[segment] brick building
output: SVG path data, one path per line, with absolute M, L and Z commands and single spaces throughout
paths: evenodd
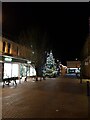
M 32 53 L 33 51 L 28 47 L 26 47 L 23 45 L 18 44 L 12 41 L 0 36 L 0 81 L 4 78 L 19 77 L 17 78 L 24 77 L 32 75 L 35 75 L 35 71 L 34 66 L 31 65 L 31 63 L 32 57 L 31 59 Z
M 82 50 L 82 56 L 81 54 L 82 62 L 81 66 L 82 70 L 82 77 L 86 78 L 90 78 L 90 16 L 89 19 L 89 34 L 86 40 Z
M 86 41 L 83 48 L 82 57 L 82 66 L 81 64 L 82 72 L 82 76 L 85 78 L 90 78 L 90 35 L 86 40 Z
M 81 70 L 80 69 L 81 62 L 76 60 L 77 61 L 67 61 L 67 73 L 75 73 L 76 69 L 77 69 Z

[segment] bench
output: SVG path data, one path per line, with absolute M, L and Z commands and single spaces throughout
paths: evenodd
M 11 82 L 12 80 L 13 82 L 13 86 L 14 84 L 17 85 L 16 80 L 19 78 L 17 77 L 13 77 L 9 78 L 5 78 L 2 80 L 3 84 L 3 89 L 5 85 L 8 85 L 8 87 Z

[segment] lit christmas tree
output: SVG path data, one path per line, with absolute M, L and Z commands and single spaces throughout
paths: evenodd
M 54 57 L 53 56 L 52 51 L 50 51 L 50 55 L 48 52 L 47 55 L 46 64 L 45 64 L 43 72 L 44 74 L 44 76 L 52 77 L 56 77 L 57 75 L 57 69 Z

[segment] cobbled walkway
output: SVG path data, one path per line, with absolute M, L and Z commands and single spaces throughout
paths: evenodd
M 6 87 L 2 89 L 2 117 L 5 118 L 88 118 L 89 109 L 89 105 L 88 98 L 86 92 L 86 84 L 80 84 L 78 79 L 66 76 L 67 77 L 51 78 L 47 78 L 46 80 L 38 81 L 34 81 L 30 79 L 29 78 L 27 82 L 23 82 L 20 84 L 18 83 L 17 87 L 16 87 L 10 86 L 12 87 L 4 86 Z

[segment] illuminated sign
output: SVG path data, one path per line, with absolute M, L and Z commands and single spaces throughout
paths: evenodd
M 3 60 L 10 62 L 12 61 L 12 58 L 9 58 L 7 57 Z
M 31 61 L 27 61 L 28 64 L 32 62 Z

